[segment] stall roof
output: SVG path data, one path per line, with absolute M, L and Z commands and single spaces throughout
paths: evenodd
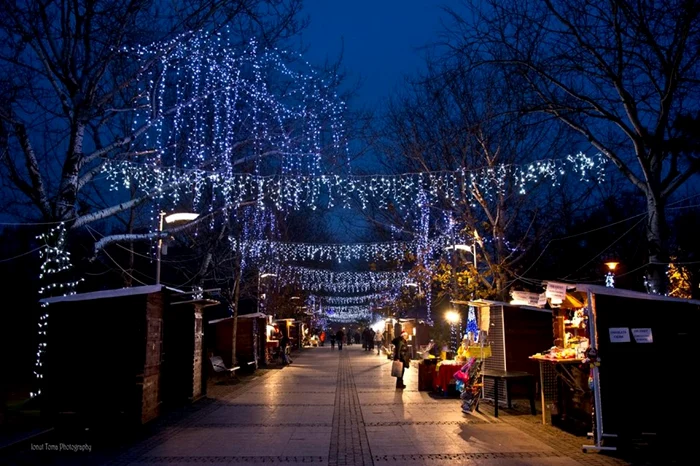
M 638 299 L 662 301 L 675 302 L 682 302 L 690 304 L 700 305 L 700 300 L 685 299 L 666 296 L 649 294 L 641 292 L 617 288 L 607 287 L 599 285 L 583 284 L 577 284 L 575 287 L 575 291 L 580 292 L 586 292 L 590 291 L 593 294 L 597 294 L 615 296 L 624 297 L 632 299 Z
M 193 299 L 191 300 L 175 302 L 171 303 L 172 305 L 185 304 L 198 304 L 204 307 L 214 306 L 220 304 L 220 302 L 216 300 L 210 299 Z
M 61 302 L 69 302 L 101 299 L 149 294 L 159 292 L 165 287 L 162 285 L 148 285 L 146 286 L 142 286 L 126 288 L 107 290 L 69 295 L 65 296 L 46 298 L 40 300 L 40 303 L 51 304 Z
M 527 306 L 529 305 L 511 304 L 506 302 L 486 300 L 482 299 L 477 299 L 479 300 L 469 301 L 468 304 L 477 306 L 481 305 L 498 306 L 503 306 L 514 307 L 522 309 L 537 311 L 542 312 L 547 312 L 552 313 L 551 309 L 543 308 L 545 307 Z
M 257 312 L 255 313 L 239 315 L 238 317 L 239 319 L 244 318 L 267 318 L 267 315 L 263 313 Z M 213 324 L 224 321 L 233 319 L 233 316 L 230 316 L 226 317 L 209 321 L 209 324 Z

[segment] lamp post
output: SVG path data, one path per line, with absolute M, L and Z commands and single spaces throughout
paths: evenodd
M 447 250 L 462 251 L 466 251 L 471 253 L 473 257 L 473 264 L 476 269 L 477 265 L 476 246 L 476 241 L 472 245 L 458 244 L 451 245 L 446 247 Z
M 158 230 L 159 234 L 157 250 L 156 273 L 156 285 L 160 284 L 161 272 L 161 261 L 163 250 L 163 241 L 161 235 L 163 231 L 164 222 L 169 224 L 179 222 L 187 222 L 192 221 L 198 218 L 200 214 L 194 213 L 174 213 L 169 215 L 164 212 L 159 212 L 159 226 Z
M 609 261 L 611 262 L 607 262 L 604 264 L 608 267 L 608 271 L 606 274 L 605 279 L 606 287 L 613 287 L 614 289 L 614 272 L 616 268 L 619 264 L 619 262 Z
M 260 271 L 258 277 L 257 292 L 258 290 L 257 311 L 258 313 L 261 312 L 261 296 L 260 292 L 261 288 L 261 281 L 263 278 L 272 277 L 277 277 L 277 275 L 273 273 L 260 273 Z

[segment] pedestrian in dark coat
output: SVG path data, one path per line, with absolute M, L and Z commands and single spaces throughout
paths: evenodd
M 407 387 L 403 382 L 403 376 L 406 369 L 410 367 L 410 354 L 407 342 L 408 332 L 402 332 L 400 336 L 391 341 L 394 346 L 394 350 L 393 361 L 403 361 L 403 367 L 401 377 L 397 377 L 396 388 L 399 389 L 403 389 Z

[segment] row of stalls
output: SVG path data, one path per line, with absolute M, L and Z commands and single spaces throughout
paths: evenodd
M 259 313 L 238 316 L 236 330 L 236 361 L 233 360 L 233 317 L 212 319 L 216 309 L 222 307 L 216 299 L 192 298 L 193 294 L 159 285 L 152 285 L 71 295 L 41 300 L 48 316 L 42 368 L 42 412 L 51 417 L 71 415 L 86 424 L 144 424 L 158 417 L 163 409 L 193 402 L 206 394 L 207 380 L 214 375 L 210 360 L 212 356 L 220 357 L 228 368 L 238 366 L 242 370 L 254 370 L 269 363 L 274 348 L 278 343 L 272 335 L 275 324 L 288 334 L 293 342 L 299 341 L 299 332 L 303 331 L 303 324 L 292 319 L 273 322 L 270 316 Z
M 614 450 L 624 445 L 653 443 L 679 449 L 690 444 L 691 430 L 685 425 L 696 413 L 693 358 L 700 317 L 700 302 L 593 285 L 577 285 L 549 282 L 544 293 L 515 293 L 512 303 L 481 300 L 464 302 L 469 319 L 463 330 L 468 336 L 458 354 L 441 354 L 419 351 L 418 390 L 434 390 L 446 395 L 456 387 L 463 401 L 462 410 L 468 414 L 478 408 L 478 400 L 487 400 L 501 407 L 509 406 L 511 398 L 530 398 L 531 414 L 536 414 L 534 392 L 540 405 L 542 422 L 589 438 L 588 444 L 582 446 L 584 451 Z
M 572 285 L 550 282 L 545 293 L 518 300 L 529 304 L 512 304 L 489 301 L 475 301 L 468 303 L 478 316 L 488 313 L 488 331 L 480 343 L 489 348 L 479 357 L 483 374 L 504 375 L 505 385 L 509 383 L 506 374 L 533 374 L 540 402 L 543 422 L 573 433 L 590 437 L 589 443 L 581 446 L 584 451 L 612 450 L 635 443 L 655 443 L 677 448 L 690 445 L 691 429 L 684 427 L 697 411 L 695 407 L 692 359 L 700 317 L 700 302 L 593 285 Z M 507 404 L 506 393 L 525 395 L 526 387 L 519 383 L 498 392 L 498 399 L 494 399 L 496 377 L 481 377 L 480 397 L 502 405 Z

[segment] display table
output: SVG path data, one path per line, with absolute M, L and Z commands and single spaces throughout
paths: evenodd
M 435 376 L 436 368 L 436 360 L 424 360 L 418 363 L 418 391 L 432 391 L 434 387 L 433 385 Z
M 265 347 L 266 363 L 271 363 L 273 359 L 273 354 L 276 348 L 280 347 L 279 346 L 279 340 L 268 340 Z
M 455 361 L 444 361 L 437 366 L 437 369 L 434 374 L 433 387 L 441 389 L 444 396 L 447 396 L 449 386 L 453 380 L 453 374 L 461 369 L 464 365 L 464 363 L 458 363 Z
M 528 387 L 529 400 L 532 414 L 536 415 L 534 382 L 534 375 L 527 372 L 519 371 L 505 371 L 485 369 L 481 371 L 481 378 L 494 380 L 494 416 L 498 418 L 499 402 L 498 404 L 499 382 L 503 381 L 505 385 L 507 404 L 508 408 L 512 408 L 509 382 L 516 382 L 525 383 Z

